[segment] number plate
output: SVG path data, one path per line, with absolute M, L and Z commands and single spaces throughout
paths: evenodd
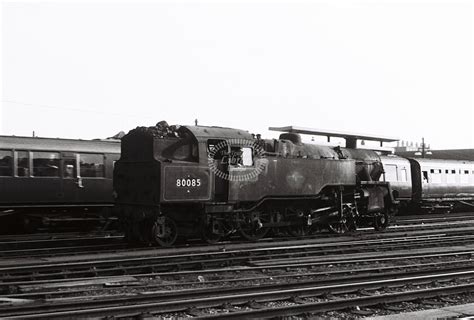
M 165 201 L 170 200 L 174 201 L 179 200 L 188 201 L 203 200 L 210 200 L 210 186 L 209 181 L 210 171 L 208 167 L 179 166 L 166 166 L 164 169 L 163 191 L 164 190 L 163 196 Z

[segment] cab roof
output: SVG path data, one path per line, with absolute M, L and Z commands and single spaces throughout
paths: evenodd
M 253 139 L 253 136 L 247 131 L 242 130 L 238 129 L 224 127 L 210 126 L 183 126 L 187 129 L 199 140 L 206 140 L 210 138 L 214 138 L 219 139 L 217 138 L 232 139 Z

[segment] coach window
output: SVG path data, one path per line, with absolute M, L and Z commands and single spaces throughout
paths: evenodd
M 440 169 L 432 169 L 430 170 L 431 176 L 431 182 L 434 183 L 441 183 L 441 176 L 442 170 Z
M 66 178 L 75 178 L 76 176 L 76 159 L 64 159 L 63 162 L 63 177 Z
M 423 182 L 429 183 L 427 182 L 429 182 L 428 175 L 428 171 L 422 171 L 423 178 Z
M 29 152 L 27 151 L 17 151 L 17 176 L 22 177 L 27 177 L 30 175 L 29 166 Z
M 384 171 L 385 181 L 398 181 L 397 170 L 397 166 L 395 165 L 388 165 L 384 166 Z
M 13 162 L 12 151 L 6 150 L 0 150 L 0 176 L 12 176 L 13 170 Z
M 464 184 L 468 184 L 469 182 L 469 170 L 463 170 L 461 176 L 461 183 Z
M 33 152 L 33 176 L 42 177 L 59 177 L 59 153 L 53 152 Z
M 401 182 L 406 182 L 408 181 L 407 176 L 407 170 L 404 168 L 400 170 L 400 176 Z
M 80 154 L 80 177 L 104 177 L 105 175 L 104 156 L 100 154 Z
M 455 170 L 446 170 L 446 182 L 449 183 L 456 183 L 456 177 L 455 172 L 456 174 Z

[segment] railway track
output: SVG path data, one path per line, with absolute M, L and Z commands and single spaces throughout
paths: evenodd
M 11 249 L 11 250 L 18 249 L 32 249 L 50 247 L 56 245 L 73 245 L 82 242 L 92 242 L 104 239 L 122 239 L 123 235 L 117 231 L 111 231 L 105 232 L 97 231 L 95 232 L 81 232 L 59 233 L 44 233 L 25 235 L 27 234 L 17 235 L 6 235 L 0 236 L 0 250 Z
M 259 281 L 263 283 L 278 281 L 287 283 L 296 282 L 305 279 L 322 278 L 326 280 L 338 277 L 364 277 L 370 279 L 388 275 L 397 276 L 403 269 L 403 274 L 416 272 L 420 270 L 460 270 L 466 268 L 470 268 L 472 264 L 469 253 L 462 254 L 458 252 L 434 257 L 430 254 L 406 256 L 404 264 L 393 264 L 394 260 L 382 258 L 378 265 L 372 266 L 371 259 L 352 259 L 342 260 L 332 259 L 309 265 L 301 264 L 288 264 L 263 265 L 258 263 L 244 267 L 228 269 L 229 268 L 212 269 L 158 273 L 140 274 L 129 276 L 100 277 L 94 280 L 80 279 L 73 281 L 53 281 L 49 282 L 39 281 L 27 282 L 18 286 L 20 293 L 7 295 L 12 298 L 33 299 L 51 299 L 57 296 L 63 297 L 77 294 L 80 290 L 57 291 L 61 288 L 71 288 L 87 286 L 89 293 L 93 291 L 104 291 L 103 283 L 119 283 L 123 285 L 133 285 L 133 292 L 142 287 L 151 290 L 161 289 L 165 280 L 168 286 L 180 291 L 184 287 L 197 284 L 202 285 L 216 285 L 230 283 L 236 285 L 250 281 Z M 248 276 L 236 278 L 229 278 L 229 271 L 245 272 Z M 197 280 L 209 278 L 202 282 L 196 282 L 196 275 L 202 276 Z M 148 280 L 158 277 L 159 281 L 153 284 Z M 175 281 L 176 276 L 185 280 Z M 141 284 L 139 279 L 147 280 Z M 115 290 L 113 285 L 110 290 Z M 390 260 L 392 264 L 387 264 Z
M 162 314 L 173 313 L 192 313 L 196 316 L 197 311 L 210 308 L 225 309 L 239 308 L 243 305 L 249 307 L 247 310 L 235 313 L 222 313 L 218 315 L 233 318 L 265 317 L 277 315 L 295 315 L 304 312 L 320 312 L 353 306 L 375 305 L 382 302 L 407 301 L 417 298 L 461 293 L 474 290 L 474 272 L 471 265 L 451 270 L 447 269 L 440 273 L 439 269 L 412 271 L 403 270 L 384 274 L 358 274 L 328 279 L 293 282 L 280 282 L 256 286 L 252 285 L 227 287 L 212 287 L 167 291 L 150 291 L 146 294 L 105 295 L 95 299 L 78 299 L 70 301 L 48 301 L 1 308 L 2 315 L 12 319 L 28 319 L 62 317 L 106 316 L 112 314 L 116 317 L 127 317 L 136 316 L 149 312 Z M 273 304 L 280 301 L 290 301 L 284 307 L 276 308 Z M 342 296 L 335 299 L 338 294 Z
M 409 301 L 429 297 L 439 297 L 445 294 L 470 293 L 474 277 L 472 258 L 474 254 L 474 226 L 469 222 L 454 222 L 440 227 L 395 229 L 377 234 L 363 230 L 351 236 L 341 235 L 334 237 L 313 237 L 297 239 L 268 239 L 256 243 L 226 242 L 211 246 L 192 245 L 168 249 L 162 248 L 118 249 L 114 251 L 93 251 L 82 254 L 50 256 L 40 254 L 37 258 L 6 257 L 0 261 L 0 317 L 19 319 L 110 316 L 125 317 L 159 314 L 165 316 L 256 318 L 337 310 L 357 305 L 358 307 L 378 305 L 382 295 L 386 301 Z
M 393 219 L 392 223 L 398 226 L 419 225 L 423 225 L 430 224 L 437 225 L 447 223 L 455 223 L 472 222 L 474 216 L 474 212 L 464 212 L 460 213 L 438 214 L 403 215 L 397 216 Z
M 348 254 L 353 252 L 388 251 L 404 248 L 409 249 L 447 245 L 451 246 L 468 244 L 473 242 L 474 227 L 462 227 L 453 229 L 439 229 L 435 232 L 428 230 L 415 230 L 410 233 L 368 234 L 361 233 L 352 238 L 348 236 L 335 238 L 307 239 L 277 242 L 241 243 L 242 244 L 225 243 L 213 246 L 185 247 L 169 249 L 160 248 L 154 249 L 143 249 L 132 251 L 127 250 L 123 251 L 103 253 L 98 255 L 90 254 L 61 257 L 54 257 L 33 259 L 29 258 L 23 259 L 16 258 L 4 259 L 0 262 L 0 274 L 9 275 L 20 272 L 24 273 L 29 271 L 39 275 L 42 270 L 55 272 L 59 270 L 82 269 L 93 266 L 97 271 L 101 268 L 116 264 L 122 267 L 145 264 L 159 266 L 162 261 L 166 261 L 166 267 L 174 269 L 184 268 L 189 265 L 194 268 L 202 263 L 209 264 L 229 263 L 233 260 L 246 259 L 249 254 L 252 259 L 264 257 L 273 261 L 282 255 L 288 254 L 294 257 L 308 255 Z
M 123 235 L 116 232 L 100 232 L 98 233 L 81 233 L 41 235 L 36 235 L 31 238 L 22 236 L 11 239 L 0 239 L 0 257 L 4 258 L 11 257 L 29 257 L 50 256 L 64 254 L 78 254 L 95 251 L 98 253 L 102 252 L 128 248 L 128 246 L 123 241 Z
M 16 257 L 20 258 L 25 257 L 32 258 L 30 257 L 55 256 L 73 253 L 77 255 L 91 253 L 99 253 L 115 252 L 133 250 L 140 250 L 144 247 L 132 247 L 124 243 L 123 239 L 123 235 L 115 231 L 116 232 L 71 233 L 22 235 L 4 236 L 0 237 L 0 257 Z M 468 215 L 457 215 L 453 216 L 434 215 L 418 220 L 413 217 L 401 217 L 396 221 L 394 221 L 394 225 L 384 232 L 384 236 L 389 233 L 400 234 L 403 232 L 411 233 L 414 229 L 419 229 L 421 224 L 423 230 L 436 230 L 441 227 L 448 228 L 456 228 L 470 225 L 474 225 L 474 220 L 469 220 L 466 218 L 473 218 Z M 334 235 L 326 232 L 308 236 L 301 236 L 296 239 L 305 239 L 309 241 L 338 237 L 346 237 L 346 235 Z M 287 237 L 280 235 L 276 237 L 263 239 L 258 242 L 263 243 L 272 243 L 286 241 L 293 241 L 296 237 Z M 379 237 L 378 233 L 374 232 L 370 229 L 361 229 L 351 236 L 361 236 L 362 231 L 364 237 Z M 203 243 L 198 239 L 192 239 L 187 245 L 176 245 L 177 248 L 192 246 L 199 246 Z M 221 242 L 222 246 L 231 243 L 240 244 L 245 243 L 237 238 Z
M 314 257 L 321 259 L 329 255 L 347 256 L 351 254 L 359 254 L 376 253 L 380 256 L 392 252 L 427 248 L 429 250 L 435 247 L 438 253 L 442 253 L 445 246 L 450 250 L 457 245 L 460 251 L 471 249 L 470 244 L 474 244 L 473 227 L 463 229 L 464 235 L 448 235 L 442 232 L 436 234 L 374 239 L 351 239 L 347 241 L 332 241 L 309 243 L 305 240 L 269 245 L 264 243 L 260 248 L 255 244 L 248 246 L 229 245 L 228 247 L 208 247 L 159 250 L 137 251 L 96 255 L 83 255 L 34 259 L 4 259 L 0 264 L 0 272 L 4 284 L 15 281 L 45 280 L 58 278 L 93 276 L 107 276 L 119 274 L 129 274 L 145 272 L 160 272 L 178 270 L 193 270 L 219 266 L 233 266 L 245 263 L 254 263 L 258 261 L 266 261 L 270 263 L 289 258 L 300 262 Z

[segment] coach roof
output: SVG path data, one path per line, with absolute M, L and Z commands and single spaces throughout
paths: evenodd
M 0 136 L 0 148 L 3 149 L 28 150 L 33 151 L 59 151 L 82 152 L 113 153 L 120 153 L 120 140 L 111 139 L 105 140 L 88 140 L 70 139 L 52 138 L 32 137 L 10 136 Z

